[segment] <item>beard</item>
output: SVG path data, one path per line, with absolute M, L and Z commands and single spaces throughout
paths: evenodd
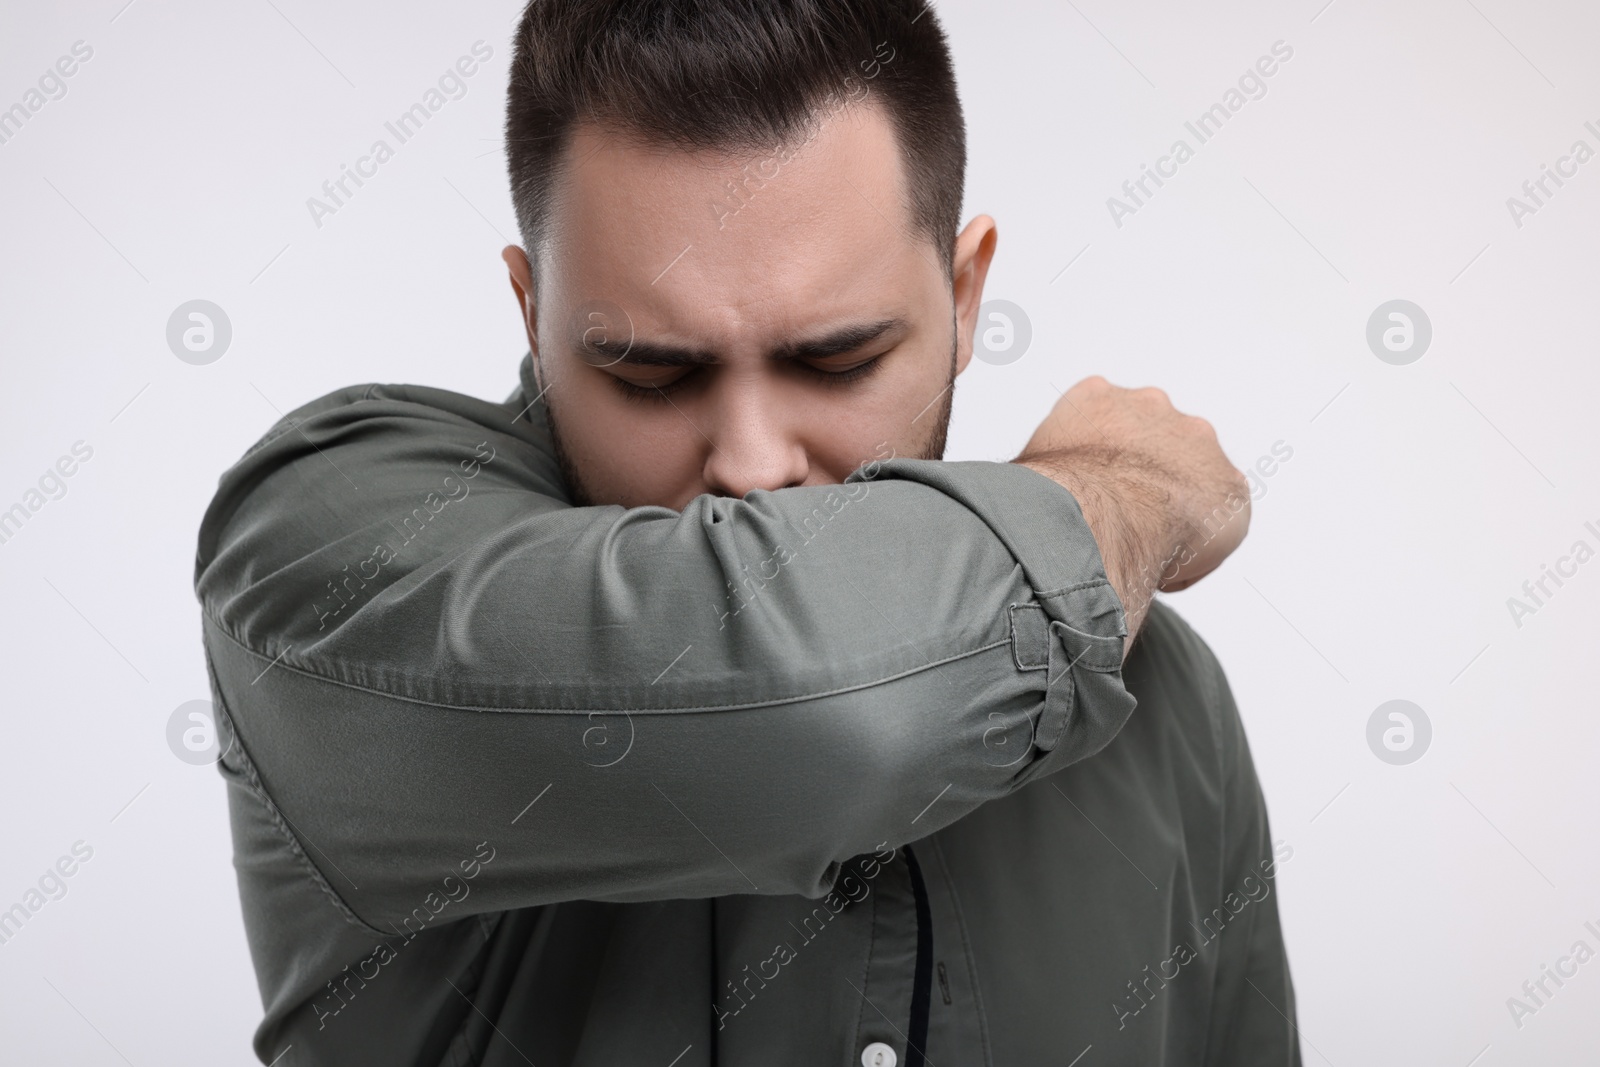
M 945 386 L 933 403 L 912 421 L 919 422 L 932 411 L 934 415 L 929 433 L 909 458 L 924 460 L 942 460 L 946 449 L 949 425 L 952 415 L 956 373 L 957 345 L 956 338 L 952 334 L 952 344 Z M 595 498 L 586 485 L 578 468 L 564 444 L 555 408 L 546 392 L 543 402 L 556 459 L 566 485 L 569 500 L 575 507 L 595 506 Z
M 945 387 L 936 401 L 937 412 L 931 432 L 913 458 L 928 460 L 942 460 L 946 449 L 949 424 L 952 416 L 957 364 L 957 339 L 953 336 Z
M 580 507 L 595 506 L 594 498 L 585 485 L 563 442 L 554 407 L 547 396 L 544 400 L 547 421 L 554 448 L 554 452 L 567 489 L 568 500 L 575 506 Z

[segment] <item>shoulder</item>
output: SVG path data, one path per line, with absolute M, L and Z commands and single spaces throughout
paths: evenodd
M 1158 598 L 1153 602 L 1124 667 L 1124 684 L 1140 703 L 1135 715 L 1143 717 L 1148 725 L 1182 730 L 1194 745 L 1209 748 L 1221 769 L 1231 769 L 1231 751 L 1242 739 L 1242 729 L 1224 669 L 1212 648 L 1177 611 Z
M 1219 659 L 1206 641 L 1178 612 L 1158 598 L 1151 605 L 1145 621 L 1124 666 L 1125 681 L 1129 683 L 1179 685 L 1199 692 L 1209 705 L 1218 702 L 1220 688 L 1226 686 L 1226 677 Z

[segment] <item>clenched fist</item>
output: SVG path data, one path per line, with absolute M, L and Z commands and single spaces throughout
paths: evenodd
M 1156 590 L 1176 592 L 1210 573 L 1243 541 L 1250 521 L 1250 494 L 1247 479 L 1225 456 L 1208 421 L 1176 411 L 1162 389 L 1123 389 L 1095 375 L 1076 383 L 1060 398 L 1015 461 L 1053 479 L 1075 495 L 1100 548 L 1108 577 L 1123 603 L 1129 631 L 1128 649 Z

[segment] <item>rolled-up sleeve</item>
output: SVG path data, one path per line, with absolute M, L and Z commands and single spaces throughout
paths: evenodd
M 480 841 L 495 848 L 458 915 L 575 899 L 630 901 L 756 892 L 820 895 L 850 856 L 923 837 L 1030 779 L 1098 751 L 1114 736 L 1135 705 L 1121 681 L 1124 616 L 1074 497 L 1053 481 L 1017 464 L 890 459 L 858 470 L 843 484 L 694 498 L 685 508 L 573 507 L 564 494 L 543 415 L 425 387 L 376 385 L 341 390 L 291 413 L 226 473 L 201 527 L 195 579 L 228 779 L 261 809 L 235 827 L 240 874 L 266 886 L 309 877 L 354 923 L 385 934 Z

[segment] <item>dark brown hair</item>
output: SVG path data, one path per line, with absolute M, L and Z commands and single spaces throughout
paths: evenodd
M 885 109 L 899 144 L 915 234 L 932 240 L 948 280 L 963 194 L 966 153 L 964 122 L 945 35 L 925 0 L 530 0 L 519 23 L 511 71 L 505 134 L 511 189 L 520 229 L 537 277 L 537 246 L 544 232 L 555 178 L 576 122 L 593 121 L 646 144 L 679 148 L 759 152 L 791 141 L 796 133 L 811 129 L 825 101 L 866 96 Z

